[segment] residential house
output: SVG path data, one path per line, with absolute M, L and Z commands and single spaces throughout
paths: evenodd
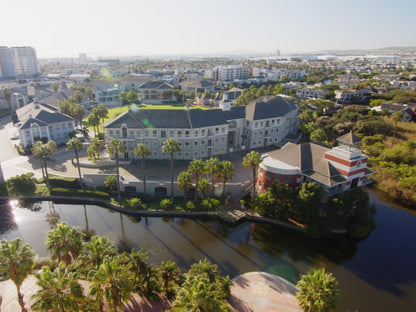
M 297 90 L 296 94 L 298 98 L 305 98 L 305 99 L 309 98 L 322 99 L 324 96 L 325 95 L 329 93 L 329 91 L 325 89 L 319 89 L 307 88 L 303 88 Z
M 180 81 L 179 85 L 183 91 L 184 91 L 189 94 L 189 92 L 193 91 L 196 93 L 195 94 L 214 91 L 215 85 L 211 81 L 205 80 L 189 80 L 181 82 Z
M 37 100 L 23 107 L 19 108 L 16 112 L 19 120 L 18 127 L 20 142 L 23 147 L 27 147 L 31 145 L 36 141 L 44 138 L 47 140 L 53 140 L 58 144 L 65 144 L 68 140 L 69 134 L 75 130 L 75 123 L 72 117 L 59 112 L 57 108 L 49 105 L 40 103 Z
M 158 104 L 167 103 L 171 101 L 171 94 L 170 94 L 173 89 L 172 85 L 166 82 L 162 81 L 150 81 L 144 83 L 138 87 L 138 98 L 142 103 L 153 104 Z

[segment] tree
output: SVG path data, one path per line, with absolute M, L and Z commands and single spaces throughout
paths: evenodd
M 96 137 L 92 139 L 89 146 L 87 150 L 88 157 L 91 159 L 92 157 L 94 164 L 96 160 L 100 158 L 100 150 L 102 146 L 102 145 L 97 137 L 96 139 Z
M 181 276 L 181 272 L 177 266 L 175 262 L 171 261 L 163 262 L 163 260 L 161 266 L 157 269 L 157 273 L 161 281 L 161 290 L 165 292 L 168 297 L 172 297 L 176 293 L 176 289 L 179 288 Z
M 11 95 L 12 95 L 11 91 L 8 87 L 4 87 L 2 90 L 2 94 L 3 96 L 6 100 L 8 104 L 10 109 L 11 109 Z
M 50 140 L 46 143 L 43 143 L 40 141 L 35 142 L 31 150 L 33 154 L 35 157 L 40 158 L 41 162 L 41 167 L 43 165 L 45 182 L 46 182 L 49 187 L 50 185 L 48 176 L 47 165 L 47 158 L 52 155 L 57 151 L 57 146 L 55 142 L 56 141 Z
M 127 101 L 130 103 L 137 102 L 138 100 L 138 92 L 134 90 L 130 90 L 129 92 L 128 90 L 127 97 Z
M 90 87 L 86 87 L 85 90 L 85 94 L 89 99 L 90 101 L 94 99 L 95 96 L 91 88 Z
M 116 311 L 116 309 L 122 305 L 122 301 L 128 299 L 132 288 L 130 283 L 131 279 L 127 266 L 120 264 L 119 257 L 110 258 L 105 256 L 103 262 L 97 270 L 90 272 L 89 277 L 93 284 L 91 286 L 89 290 L 91 296 L 95 296 L 97 302 L 100 310 L 102 310 L 104 299 L 107 301 L 112 311 Z
M 153 290 L 152 277 L 153 271 L 151 267 L 147 263 L 148 257 L 148 253 L 142 249 L 137 250 L 136 252 L 133 248 L 130 253 L 123 253 L 123 258 L 122 262 L 128 264 L 130 272 L 133 274 L 133 282 L 134 290 L 137 290 L 144 294 L 148 293 Z
M 23 174 L 18 176 L 12 177 L 6 180 L 6 185 L 8 194 L 17 196 L 19 195 L 32 194 L 35 192 L 36 188 L 36 179 L 33 172 L 28 172 L 30 173 Z
M 81 103 L 83 98 L 84 98 L 84 96 L 82 92 L 78 90 L 77 89 L 72 97 L 74 98 L 75 102 L 79 104 Z
M 299 305 L 304 311 L 308 312 L 335 311 L 337 303 L 336 300 L 339 294 L 339 290 L 337 288 L 337 282 L 331 273 L 327 273 L 324 268 L 320 269 L 312 269 L 305 275 L 301 275 L 301 278 L 296 286 L 301 291 L 295 294 L 299 301 Z
M 179 173 L 177 180 L 177 184 L 179 189 L 184 191 L 184 199 L 186 202 L 187 198 L 187 193 L 192 186 L 192 177 L 190 173 L 186 171 L 182 171 L 184 172 Z
M 120 191 L 120 185 L 119 164 L 119 153 L 123 153 L 125 149 L 125 145 L 124 141 L 121 141 L 117 138 L 115 138 L 109 142 L 106 146 L 106 149 L 109 154 L 115 159 L 116 163 L 116 167 L 117 187 L 117 196 L 119 202 L 121 200 Z
M 403 118 L 403 113 L 401 112 L 397 112 L 393 114 L 392 117 L 391 117 L 394 123 L 394 130 L 392 140 L 391 149 L 394 145 L 394 141 L 396 136 L 397 130 L 398 121 L 399 123 Z
M 254 151 L 251 151 L 251 152 L 245 155 L 243 159 L 243 166 L 247 166 L 251 168 L 252 170 L 252 175 L 253 179 L 252 180 L 253 185 L 252 183 L 251 201 L 254 202 L 255 193 L 256 179 L 256 172 L 259 165 L 262 161 L 262 159 L 259 153 Z
M 117 178 L 113 176 L 107 176 L 104 181 L 104 185 L 106 190 L 112 193 L 116 192 L 117 188 Z
M 82 263 L 83 271 L 96 270 L 101 265 L 103 261 L 106 256 L 113 257 L 117 255 L 118 248 L 115 244 L 106 237 L 95 236 L 91 238 L 91 241 L 84 244 L 84 247 L 78 258 L 81 263 Z
M 218 171 L 218 176 L 222 179 L 223 183 L 222 192 L 222 197 L 224 200 L 225 196 L 225 187 L 226 183 L 230 180 L 232 180 L 234 173 L 234 168 L 231 162 L 225 160 L 220 163 L 219 173 Z
M 70 109 L 70 116 L 74 118 L 77 122 L 77 126 L 80 126 L 82 129 L 82 122 L 83 118 L 85 115 L 85 107 L 79 104 L 73 104 Z
M 70 100 L 66 99 L 63 98 L 58 101 L 58 106 L 61 113 L 68 115 L 70 115 L 71 107 L 74 103 L 73 104 Z
M 175 153 L 177 153 L 181 151 L 180 145 L 179 145 L 178 141 L 172 138 L 170 138 L 165 141 L 163 146 L 162 147 L 162 152 L 165 153 L 169 153 L 171 162 L 170 160 L 171 182 L 171 199 L 173 202 L 173 161 Z
M 108 117 L 108 111 L 107 107 L 103 104 L 99 104 L 96 108 L 94 108 L 95 113 L 100 119 L 101 117 L 102 124 L 104 123 L 104 119 Z
M 18 300 L 21 307 L 21 311 L 23 312 L 27 311 L 20 288 L 23 282 L 28 275 L 32 273 L 32 269 L 34 264 L 34 255 L 31 246 L 23 243 L 22 239 L 18 238 L 9 242 L 5 241 L 0 241 L 0 275 L 3 280 L 12 280 L 17 289 Z
M 205 172 L 205 164 L 203 160 L 199 159 L 193 159 L 190 163 L 188 167 L 188 172 L 189 172 L 194 175 L 195 179 L 195 190 L 194 201 L 196 201 L 198 197 L 198 186 L 200 173 L 201 174 Z
M 59 90 L 59 86 L 60 87 L 58 83 L 55 82 L 51 84 L 51 88 L 53 89 L 55 93 Z
M 93 130 L 95 134 L 95 137 L 99 131 L 100 119 L 99 117 L 93 109 L 93 110 L 87 118 L 88 125 L 93 127 Z
M 84 145 L 82 143 L 77 137 L 74 137 L 68 141 L 67 144 L 67 150 L 73 150 L 75 154 L 76 162 L 77 160 L 77 165 L 79 176 L 79 180 L 81 189 L 83 189 L 83 185 L 82 180 L 81 171 L 79 163 L 79 150 L 80 152 L 83 148 L 84 150 Z
M 201 193 L 201 200 L 204 200 L 206 192 L 210 189 L 210 184 L 207 179 L 200 179 L 198 186 L 198 191 L 202 192 Z
M 138 144 L 134 151 L 135 156 L 141 156 L 142 158 L 142 170 L 143 186 L 144 196 L 146 196 L 146 174 L 145 161 L 146 157 L 148 157 L 152 155 L 151 150 L 149 146 L 145 144 Z
M 32 297 L 35 301 L 32 307 L 35 311 L 43 311 L 47 312 L 51 310 L 58 311 L 78 311 L 80 301 L 83 297 L 83 293 L 81 285 L 77 282 L 77 274 L 71 271 L 61 262 L 58 267 L 52 272 L 50 268 L 46 266 L 43 267 L 41 272 L 36 274 L 37 284 L 41 289 L 36 292 Z
M 322 142 L 328 139 L 327 138 L 325 131 L 321 129 L 316 129 L 318 130 L 315 130 L 311 133 L 310 138 L 313 141 L 317 141 Z
M 48 231 L 45 241 L 45 245 L 47 246 L 47 251 L 52 253 L 51 260 L 57 260 L 57 262 L 65 261 L 66 265 L 69 265 L 74 260 L 78 257 L 82 249 L 81 234 L 78 227 L 73 227 L 61 221 L 56 228 Z
M 211 157 L 210 159 L 206 160 L 205 165 L 206 172 L 211 176 L 211 196 L 215 196 L 215 179 L 218 175 L 221 163 L 216 157 Z
M 314 182 L 308 183 L 303 183 L 299 189 L 294 213 L 297 218 L 299 222 L 309 223 L 318 217 L 320 209 L 320 205 L 321 195 L 319 186 Z

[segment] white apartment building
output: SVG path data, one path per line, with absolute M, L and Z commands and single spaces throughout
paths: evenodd
M 216 68 L 207 70 L 205 76 L 207 78 L 212 79 L 216 81 L 231 81 L 237 79 L 246 79 L 250 77 L 250 68 L 245 67 L 241 66 L 233 65 L 231 66 L 217 66 Z
M 11 51 L 8 47 L 2 46 L 0 46 L 0 78 L 4 78 L 15 77 L 16 75 L 14 61 L 13 56 Z
M 10 47 L 13 56 L 16 74 L 19 77 L 26 77 L 36 75 L 41 73 L 40 66 L 37 58 L 35 49 L 31 47 Z
M 278 96 L 262 102 L 251 102 L 247 106 L 231 107 L 229 102 L 224 103 L 221 109 L 202 110 L 198 109 L 173 110 L 163 109 L 146 109 L 130 110 L 107 122 L 104 126 L 105 137 L 106 141 L 117 138 L 125 142 L 126 149 L 124 159 L 138 158 L 133 153 L 138 144 L 145 144 L 149 146 L 152 152 L 151 159 L 169 159 L 169 155 L 162 152 L 162 146 L 169 137 L 177 140 L 181 147 L 181 152 L 175 154 L 175 159 L 189 159 L 210 157 L 227 153 L 231 151 L 261 147 L 279 143 L 290 133 L 296 133 L 299 125 L 298 108 L 295 104 L 283 97 Z

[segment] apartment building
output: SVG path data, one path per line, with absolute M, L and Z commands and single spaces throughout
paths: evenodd
M 250 77 L 250 68 L 241 66 L 233 65 L 231 66 L 217 66 L 216 68 L 207 70 L 205 76 L 207 78 L 212 79 L 216 81 L 232 81 L 236 79 L 246 79 Z
M 40 66 L 36 54 L 36 50 L 31 47 L 11 47 L 11 52 L 13 56 L 15 68 L 16 75 L 19 77 L 27 77 L 37 75 L 41 73 Z
M 266 146 L 279 143 L 290 133 L 296 133 L 299 124 L 298 109 L 296 105 L 285 98 L 279 96 L 270 99 L 258 102 L 253 101 L 244 107 L 231 107 L 229 102 L 225 102 L 221 109 L 202 110 L 185 108 L 185 110 L 151 109 L 142 109 L 130 110 L 107 122 L 104 126 L 105 137 L 106 141 L 117 138 L 125 142 L 126 147 L 124 159 L 135 159 L 134 150 L 138 144 L 146 144 L 151 148 L 152 154 L 151 159 L 168 159 L 169 155 L 162 153 L 162 146 L 169 137 L 178 140 L 182 152 L 175 154 L 175 159 L 189 159 L 210 157 L 227 153 L 233 151 Z
M 0 46 L 0 78 L 2 78 L 15 77 L 16 75 L 14 61 L 13 56 L 11 51 L 8 47 L 2 46 Z

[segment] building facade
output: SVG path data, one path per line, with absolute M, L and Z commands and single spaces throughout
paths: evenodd
M 14 62 L 13 56 L 11 51 L 8 47 L 2 46 L 0 46 L 0 78 L 8 78 L 15 77 L 16 75 L 15 67 Z
M 170 94 L 173 89 L 172 85 L 166 82 L 162 81 L 150 81 L 144 83 L 138 87 L 137 92 L 138 90 L 138 98 L 141 102 L 151 104 L 159 104 L 166 103 L 171 101 L 171 94 Z
M 28 77 L 37 75 L 41 73 L 40 66 L 36 54 L 36 50 L 31 47 L 10 47 L 13 56 L 16 74 L 19 77 Z
M 123 158 L 127 159 L 136 158 L 134 151 L 138 144 L 146 144 L 151 148 L 152 154 L 151 159 L 167 159 L 170 155 L 162 153 L 162 146 L 169 137 L 178 140 L 182 152 L 175 154 L 175 159 L 188 159 L 209 157 L 224 154 L 232 151 L 267 146 L 279 143 L 287 134 L 297 132 L 298 122 L 298 107 L 283 97 L 276 97 L 266 102 L 253 102 L 244 107 L 230 107 L 230 103 L 226 103 L 221 109 L 202 110 L 198 109 L 173 110 L 161 109 L 146 109 L 130 110 L 107 122 L 104 126 L 105 137 L 106 141 L 117 138 L 125 142 L 126 150 Z
M 303 182 L 315 182 L 320 188 L 323 195 L 329 197 L 342 193 L 347 192 L 352 189 L 370 183 L 367 177 L 373 173 L 367 167 L 368 156 L 364 155 L 359 147 L 360 140 L 351 132 L 338 138 L 338 146 L 330 148 L 322 144 L 314 143 L 307 143 L 299 144 L 287 143 L 282 149 L 273 151 L 263 155 L 263 160 L 259 167 L 257 183 L 256 188 L 259 193 L 264 192 L 270 184 L 284 182 L 289 184 L 292 188 L 298 188 Z

